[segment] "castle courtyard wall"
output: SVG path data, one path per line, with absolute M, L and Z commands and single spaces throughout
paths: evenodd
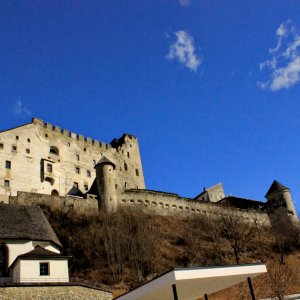
M 93 214 L 99 211 L 97 198 L 92 198 L 84 199 L 79 197 L 75 197 L 67 196 L 66 197 L 60 196 L 54 196 L 35 193 L 19 192 L 18 191 L 17 196 L 11 196 L 9 201 L 11 205 L 12 204 L 24 205 L 39 206 L 43 205 L 50 206 L 51 208 L 60 210 L 67 209 L 73 210 L 78 213 L 87 214 Z
M 138 208 L 163 215 L 167 215 L 176 213 L 180 214 L 206 216 L 214 218 L 229 215 L 238 215 L 238 217 L 242 217 L 245 221 L 252 222 L 257 222 L 266 226 L 270 226 L 270 220 L 267 213 L 255 210 L 246 210 L 234 208 L 211 202 L 202 202 L 198 200 L 194 200 L 189 198 L 183 198 L 176 194 L 160 192 L 148 190 L 127 190 L 122 193 L 118 202 L 118 207 L 127 207 Z

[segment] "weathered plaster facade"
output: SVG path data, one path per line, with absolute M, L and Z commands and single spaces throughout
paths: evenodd
M 0 132 L 0 200 L 7 202 L 8 196 L 16 196 L 18 191 L 37 193 L 51 195 L 58 195 L 65 196 L 75 184 L 84 193 L 89 190 L 95 178 L 95 171 L 94 167 L 104 154 L 116 164 L 116 174 L 114 183 L 116 190 L 120 190 L 134 188 L 145 188 L 144 180 L 137 138 L 130 135 L 124 135 L 119 139 L 113 140 L 111 144 L 106 144 L 60 128 L 49 123 L 44 123 L 41 119 L 33 118 L 32 123 L 15 128 Z

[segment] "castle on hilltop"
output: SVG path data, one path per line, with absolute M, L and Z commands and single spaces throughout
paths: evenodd
M 178 212 L 183 213 L 217 216 L 224 214 L 233 213 L 238 210 L 246 212 L 245 220 L 258 220 L 265 223 L 271 222 L 269 216 L 271 212 L 277 212 L 294 222 L 298 222 L 297 214 L 288 188 L 275 180 L 266 194 L 267 202 L 258 201 L 231 196 L 226 196 L 221 183 L 205 189 L 193 199 L 182 197 L 176 194 L 150 190 L 145 189 L 145 183 L 137 138 L 129 134 L 125 134 L 118 139 L 114 139 L 108 144 L 91 139 L 42 121 L 37 118 L 33 118 L 32 122 L 18 127 L 6 130 L 0 132 L 0 201 L 4 203 L 38 205 L 46 203 L 53 206 L 70 208 L 87 213 L 93 210 L 103 210 L 111 213 L 121 206 L 136 206 L 146 209 L 151 209 L 162 214 L 166 214 Z

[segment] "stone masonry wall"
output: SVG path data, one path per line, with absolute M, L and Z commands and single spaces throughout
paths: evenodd
M 52 208 L 61 210 L 65 208 L 74 210 L 79 213 L 86 214 L 92 214 L 98 211 L 98 203 L 97 199 L 90 198 L 86 199 L 75 197 L 65 196 L 67 197 L 46 195 L 34 193 L 18 192 L 16 196 L 10 196 L 10 204 L 29 205 L 35 206 L 42 205 L 46 205 L 52 207 Z
M 0 287 L 0 300 L 9 300 L 13 299 L 24 300 L 55 300 L 59 299 L 70 300 L 92 300 L 96 299 L 101 300 L 112 300 L 112 295 L 111 293 L 95 289 L 78 286 L 53 286 L 49 287 L 45 286 L 38 286 L 34 287 Z
M 219 217 L 230 214 L 238 214 L 238 216 L 243 218 L 247 221 L 251 222 L 256 221 L 266 226 L 270 226 L 270 220 L 267 213 L 254 210 L 245 210 L 226 207 L 220 204 L 208 202 L 203 202 L 187 198 L 182 198 L 176 194 L 145 190 L 127 190 L 122 193 L 121 197 L 118 201 L 118 206 L 126 206 L 139 208 L 154 211 L 152 212 L 164 215 L 177 213 L 186 214 L 195 214 L 215 217 Z

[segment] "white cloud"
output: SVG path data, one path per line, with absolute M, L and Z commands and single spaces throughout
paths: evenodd
M 185 31 L 181 30 L 174 33 L 176 37 L 176 40 L 170 47 L 168 55 L 166 57 L 170 60 L 177 60 L 177 61 L 185 66 L 192 71 L 197 71 L 198 67 L 199 67 L 203 60 L 203 58 L 196 55 L 195 50 L 193 37 L 188 33 Z
M 191 5 L 192 1 L 193 0 L 179 0 L 179 4 L 184 7 L 187 7 Z
M 293 86 L 300 81 L 300 35 L 293 23 L 289 20 L 280 25 L 276 32 L 277 38 L 277 44 L 275 48 L 268 49 L 271 56 L 272 57 L 259 65 L 261 71 L 266 70 L 270 72 L 268 80 L 258 82 L 258 84 L 261 88 L 268 89 L 273 91 L 277 91 L 284 88 L 288 89 Z
M 16 116 L 27 117 L 31 117 L 32 115 L 31 111 L 26 107 L 24 105 L 21 100 L 17 100 L 13 108 L 13 112 Z

